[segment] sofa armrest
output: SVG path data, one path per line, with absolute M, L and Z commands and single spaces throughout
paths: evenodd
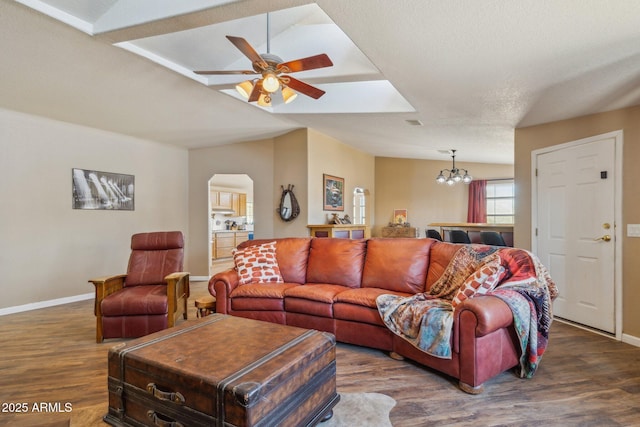
M 513 315 L 511 310 L 507 304 L 499 298 L 488 295 L 483 295 L 467 299 L 457 306 L 454 312 L 454 351 L 459 352 L 460 335 L 464 333 L 472 334 L 472 336 L 479 337 L 487 335 L 497 330 L 510 326 L 513 322 Z
M 210 278 L 208 287 L 210 294 L 216 298 L 216 313 L 227 314 L 228 312 L 229 297 L 231 293 L 239 284 L 239 279 L 235 269 L 231 268 L 215 275 Z
M 477 320 L 476 331 L 476 336 L 483 336 L 488 334 L 501 328 L 507 327 L 513 323 L 513 315 L 511 310 L 507 304 L 502 300 L 496 297 L 488 295 L 483 295 L 468 299 L 462 302 L 456 309 L 454 316 L 455 321 L 459 321 L 460 313 L 464 310 L 468 310 L 473 312 Z

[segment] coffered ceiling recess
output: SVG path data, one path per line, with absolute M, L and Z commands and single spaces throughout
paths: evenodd
M 555 2 L 498 0 L 489 2 L 396 0 L 392 2 L 364 0 L 226 0 L 4 0 L 0 2 L 0 52 L 9 60 L 0 62 L 0 107 L 172 144 L 195 148 L 270 137 L 308 126 L 372 155 L 447 160 L 438 150 L 458 149 L 457 161 L 512 163 L 514 128 L 527 126 L 640 104 L 640 1 L 574 0 Z M 300 95 L 293 103 L 263 108 L 247 102 L 233 89 L 243 75 L 197 75 L 193 70 L 223 70 L 246 69 L 248 60 L 225 36 L 244 37 L 260 54 L 267 51 L 267 12 L 270 17 L 270 52 L 286 61 L 326 53 L 334 66 L 299 72 L 294 76 L 326 92 L 319 100 Z

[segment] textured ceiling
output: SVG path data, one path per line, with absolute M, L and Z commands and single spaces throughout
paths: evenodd
M 514 128 L 640 104 L 640 1 L 566 0 L 562 1 L 520 0 L 467 1 L 279 0 L 265 1 L 159 0 L 22 0 L 0 0 L 0 107 L 191 148 L 219 145 L 275 136 L 300 127 L 310 127 L 376 156 L 449 159 L 438 150 L 458 149 L 458 161 L 512 163 Z M 245 69 L 249 63 L 223 35 L 244 37 L 261 52 L 266 50 L 265 12 L 271 12 L 271 51 L 286 60 L 327 52 L 336 66 L 295 75 L 328 92 L 316 102 L 301 95 L 283 111 L 264 111 L 223 92 L 239 80 L 204 78 L 191 73 L 192 68 Z M 410 126 L 406 120 L 419 120 L 423 126 Z

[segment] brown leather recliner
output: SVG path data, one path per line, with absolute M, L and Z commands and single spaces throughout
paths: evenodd
M 176 320 L 180 314 L 187 320 L 187 302 L 189 295 L 189 273 L 183 272 L 184 244 L 183 234 L 178 231 L 162 232 L 140 233 L 131 237 L 131 253 L 126 274 L 105 277 L 89 280 L 95 287 L 96 342 L 101 343 L 104 338 L 132 338 L 142 336 L 174 326 Z

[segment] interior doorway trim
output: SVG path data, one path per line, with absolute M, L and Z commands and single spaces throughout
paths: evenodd
M 537 253 L 538 245 L 536 233 L 538 226 L 537 191 L 537 159 L 539 155 L 608 138 L 613 138 L 615 147 L 614 174 L 615 199 L 614 204 L 615 216 L 614 237 L 615 249 L 614 282 L 615 338 L 620 341 L 623 337 L 622 333 L 623 327 L 622 304 L 623 299 L 622 272 L 623 247 L 622 240 L 624 236 L 622 218 L 622 201 L 623 129 L 581 139 L 539 149 L 531 151 L 531 232 L 532 252 Z

